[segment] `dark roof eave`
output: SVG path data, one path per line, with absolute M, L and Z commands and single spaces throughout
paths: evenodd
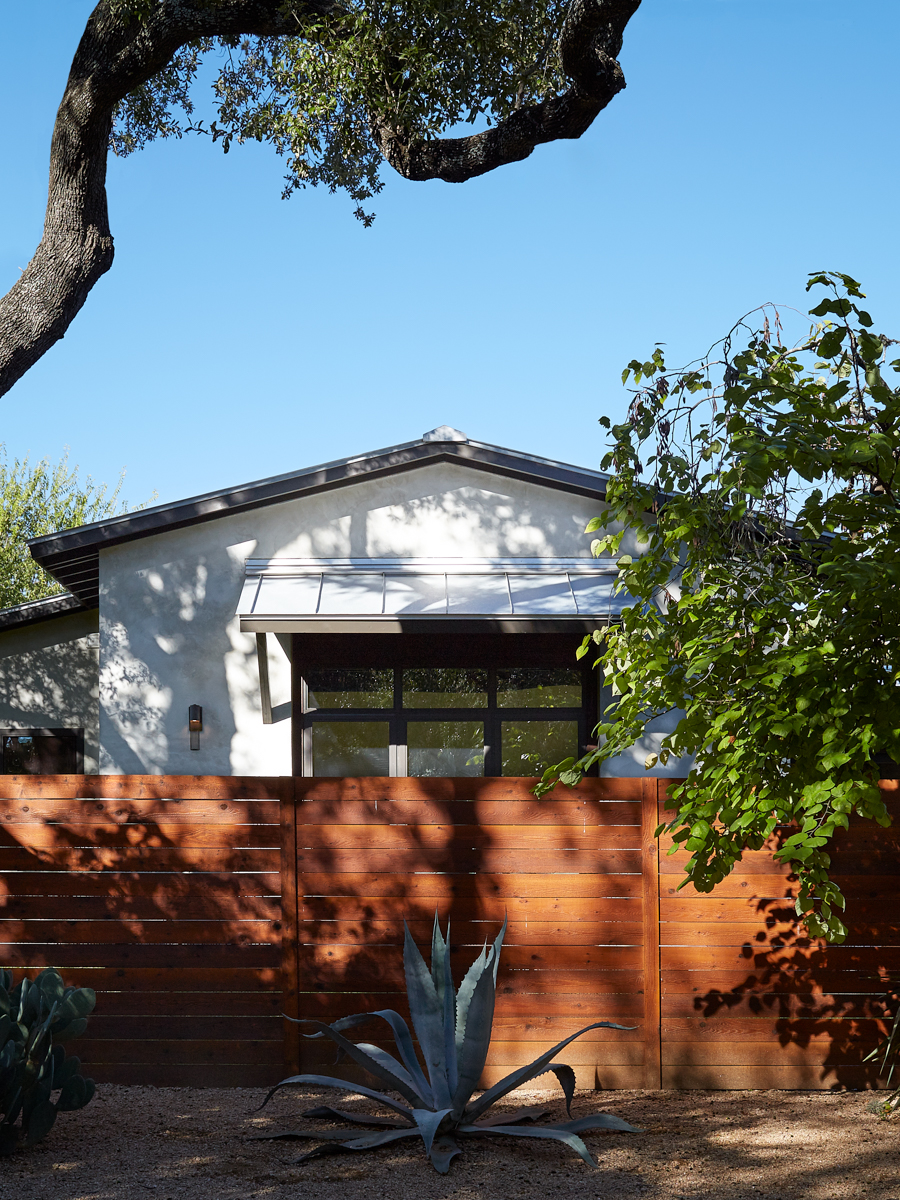
M 62 594 L 28 602 L 0 610 L 0 632 L 36 624 L 76 612 L 89 611 L 94 605 L 86 605 L 77 597 L 69 593 Z

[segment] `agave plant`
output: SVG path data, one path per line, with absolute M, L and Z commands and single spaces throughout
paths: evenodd
M 294 1084 L 328 1087 L 363 1095 L 393 1111 L 394 1117 L 379 1117 L 322 1106 L 301 1114 L 314 1120 L 345 1121 L 371 1128 L 367 1133 L 350 1135 L 350 1131 L 303 1129 L 258 1134 L 259 1139 L 287 1138 L 308 1139 L 322 1143 L 301 1157 L 300 1162 L 325 1153 L 371 1150 L 404 1139 L 421 1138 L 430 1161 L 439 1173 L 446 1173 L 453 1158 L 461 1152 L 457 1141 L 471 1137 L 498 1136 L 551 1139 L 569 1145 L 588 1165 L 597 1166 L 579 1134 L 594 1129 L 641 1132 L 618 1117 L 601 1113 L 553 1124 L 527 1124 L 546 1114 L 540 1106 L 487 1117 L 490 1107 L 513 1090 L 546 1073 L 553 1072 L 563 1089 L 569 1118 L 576 1077 L 570 1066 L 554 1061 L 556 1053 L 587 1031 L 602 1027 L 622 1029 L 631 1028 L 607 1021 L 594 1022 L 567 1038 L 528 1065 L 521 1067 L 473 1100 L 487 1057 L 491 1034 L 500 954 L 507 922 L 489 949 L 487 942 L 456 993 L 452 982 L 448 942 L 441 932 L 435 914 L 430 971 L 404 923 L 404 964 L 411 1021 L 426 1065 L 423 1072 L 407 1023 L 396 1011 L 388 1009 L 350 1016 L 329 1024 L 317 1021 L 300 1021 L 317 1029 L 307 1037 L 332 1039 L 341 1052 L 386 1084 L 392 1095 L 332 1077 L 315 1074 L 292 1075 L 271 1089 L 260 1108 L 280 1089 Z M 389 1024 L 397 1049 L 397 1057 L 374 1045 L 350 1041 L 343 1032 L 378 1017 Z

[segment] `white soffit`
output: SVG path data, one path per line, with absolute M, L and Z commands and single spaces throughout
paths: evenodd
M 548 627 L 547 622 L 605 623 L 618 617 L 632 599 L 626 594 L 614 594 L 617 570 L 611 559 L 501 559 L 479 560 L 447 559 L 276 559 L 247 561 L 245 581 L 237 611 L 243 632 L 325 632 L 400 632 L 428 620 L 484 620 L 509 631 Z

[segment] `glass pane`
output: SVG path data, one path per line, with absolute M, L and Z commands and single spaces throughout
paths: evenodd
M 498 671 L 497 692 L 497 707 L 545 708 L 550 707 L 581 707 L 582 701 L 581 671 L 577 668 L 560 667 L 556 668 L 522 668 L 502 669 Z
M 482 722 L 460 721 L 409 721 L 408 726 L 408 775 L 413 776 L 434 776 L 441 777 L 482 776 L 484 772 L 484 726 Z
M 7 774 L 61 774 L 74 773 L 76 769 L 75 743 L 70 739 L 51 736 L 10 736 L 3 738 L 3 771 Z
M 403 670 L 403 706 L 409 708 L 482 708 L 487 706 L 487 671 L 482 669 L 452 668 L 418 668 Z
M 312 670 L 305 675 L 308 688 L 308 711 L 319 709 L 388 708 L 393 708 L 393 672 L 392 668 L 376 669 L 358 669 L 334 668 Z
M 319 777 L 355 777 L 368 776 L 385 777 L 390 774 L 389 756 L 390 730 L 389 722 L 352 721 L 317 721 L 312 726 L 313 756 L 313 775 Z
M 574 721 L 503 721 L 501 725 L 501 745 L 502 757 L 501 774 L 505 776 L 539 776 L 548 767 L 568 757 L 577 757 L 579 753 L 578 738 L 578 723 Z

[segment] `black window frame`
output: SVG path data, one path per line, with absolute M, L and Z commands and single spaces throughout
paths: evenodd
M 74 772 L 51 772 L 55 774 L 84 774 L 84 729 L 67 727 L 0 727 L 0 774 L 4 775 L 17 773 L 6 770 L 6 759 L 5 740 L 10 737 L 23 738 L 53 737 L 58 740 L 69 743 L 74 754 L 75 768 Z
M 408 747 L 407 728 L 411 721 L 483 721 L 485 728 L 485 756 L 484 777 L 502 777 L 501 722 L 506 721 L 576 721 L 578 729 L 578 745 L 582 754 L 598 721 L 599 692 L 591 655 L 577 661 L 576 652 L 584 634 L 456 634 L 436 631 L 432 634 L 373 635 L 294 634 L 292 649 L 292 728 L 293 774 L 312 777 L 312 725 L 317 721 L 388 721 L 390 729 L 389 771 L 399 776 L 398 747 Z M 394 669 L 393 708 L 323 709 L 307 712 L 308 690 L 304 674 L 311 669 L 333 667 L 362 668 L 377 667 Z M 488 670 L 488 705 L 484 708 L 433 708 L 411 709 L 402 707 L 402 670 L 415 667 L 459 667 L 482 668 Z M 582 700 L 580 707 L 497 707 L 496 700 L 497 670 L 512 667 L 563 667 L 581 672 Z

